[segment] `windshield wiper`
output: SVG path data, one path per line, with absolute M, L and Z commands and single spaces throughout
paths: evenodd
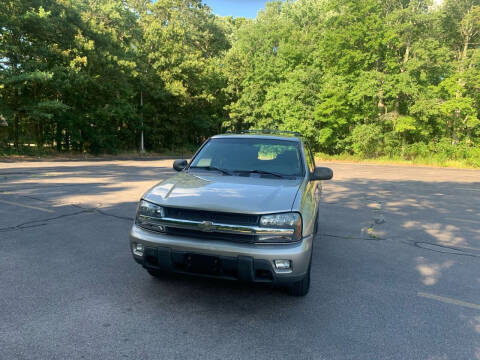
M 234 172 L 238 172 L 251 173 L 255 173 L 267 175 L 272 175 L 280 178 L 284 178 L 285 176 L 281 174 L 273 172 L 262 170 L 254 169 L 256 170 L 234 170 Z
M 209 171 L 217 171 L 221 172 L 226 175 L 233 175 L 228 171 L 220 168 L 209 166 L 191 166 L 188 168 L 193 169 L 201 169 Z

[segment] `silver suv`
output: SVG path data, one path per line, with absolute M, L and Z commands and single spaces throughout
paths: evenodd
M 180 173 L 159 183 L 144 194 L 139 203 L 135 221 L 130 234 L 131 247 L 134 259 L 155 277 L 167 272 L 175 272 L 246 281 L 270 283 L 288 287 L 293 295 L 304 296 L 309 291 L 313 241 L 317 228 L 318 205 L 322 188 L 320 180 L 330 180 L 333 175 L 332 169 L 315 166 L 314 159 L 308 146 L 298 134 L 276 131 L 218 135 L 210 138 L 199 149 L 189 163 L 185 160 L 176 160 L 172 166 Z

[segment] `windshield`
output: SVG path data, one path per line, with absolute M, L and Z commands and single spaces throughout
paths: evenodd
M 239 173 L 255 173 L 267 175 L 296 176 L 303 176 L 303 170 L 301 158 L 298 145 L 298 142 L 285 140 L 258 138 L 214 138 L 209 141 L 200 151 L 191 163 L 190 168 L 195 168 L 220 169 L 228 172 L 232 174 Z

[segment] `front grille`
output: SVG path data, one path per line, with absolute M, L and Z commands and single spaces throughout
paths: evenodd
M 197 210 L 177 208 L 171 208 L 165 207 L 165 216 L 169 218 L 181 219 L 195 221 L 209 221 L 219 223 L 234 225 L 247 225 L 253 226 L 258 224 L 258 215 L 241 214 L 218 212 L 201 210 Z
M 203 231 L 185 229 L 170 227 L 166 227 L 166 233 L 171 235 L 193 237 L 211 240 L 219 240 L 235 242 L 244 243 L 255 243 L 255 235 L 246 235 L 232 234 L 217 232 L 201 232 Z
M 165 207 L 165 216 L 169 218 L 202 222 L 207 221 L 224 224 L 248 226 L 256 226 L 258 223 L 258 215 L 241 214 L 218 212 L 202 210 L 197 210 L 178 208 L 171 208 Z M 167 234 L 179 236 L 196 237 L 196 238 L 212 240 L 219 240 L 243 243 L 255 243 L 255 235 L 233 234 L 218 232 L 204 232 L 200 230 L 193 230 L 167 226 L 166 229 Z

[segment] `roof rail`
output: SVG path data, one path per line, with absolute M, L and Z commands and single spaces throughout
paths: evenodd
M 300 136 L 302 135 L 298 132 L 294 131 L 288 131 L 272 129 L 253 129 L 249 130 L 240 130 L 236 132 L 231 132 L 229 131 L 225 133 L 247 134 L 287 134 L 297 136 L 301 137 Z

